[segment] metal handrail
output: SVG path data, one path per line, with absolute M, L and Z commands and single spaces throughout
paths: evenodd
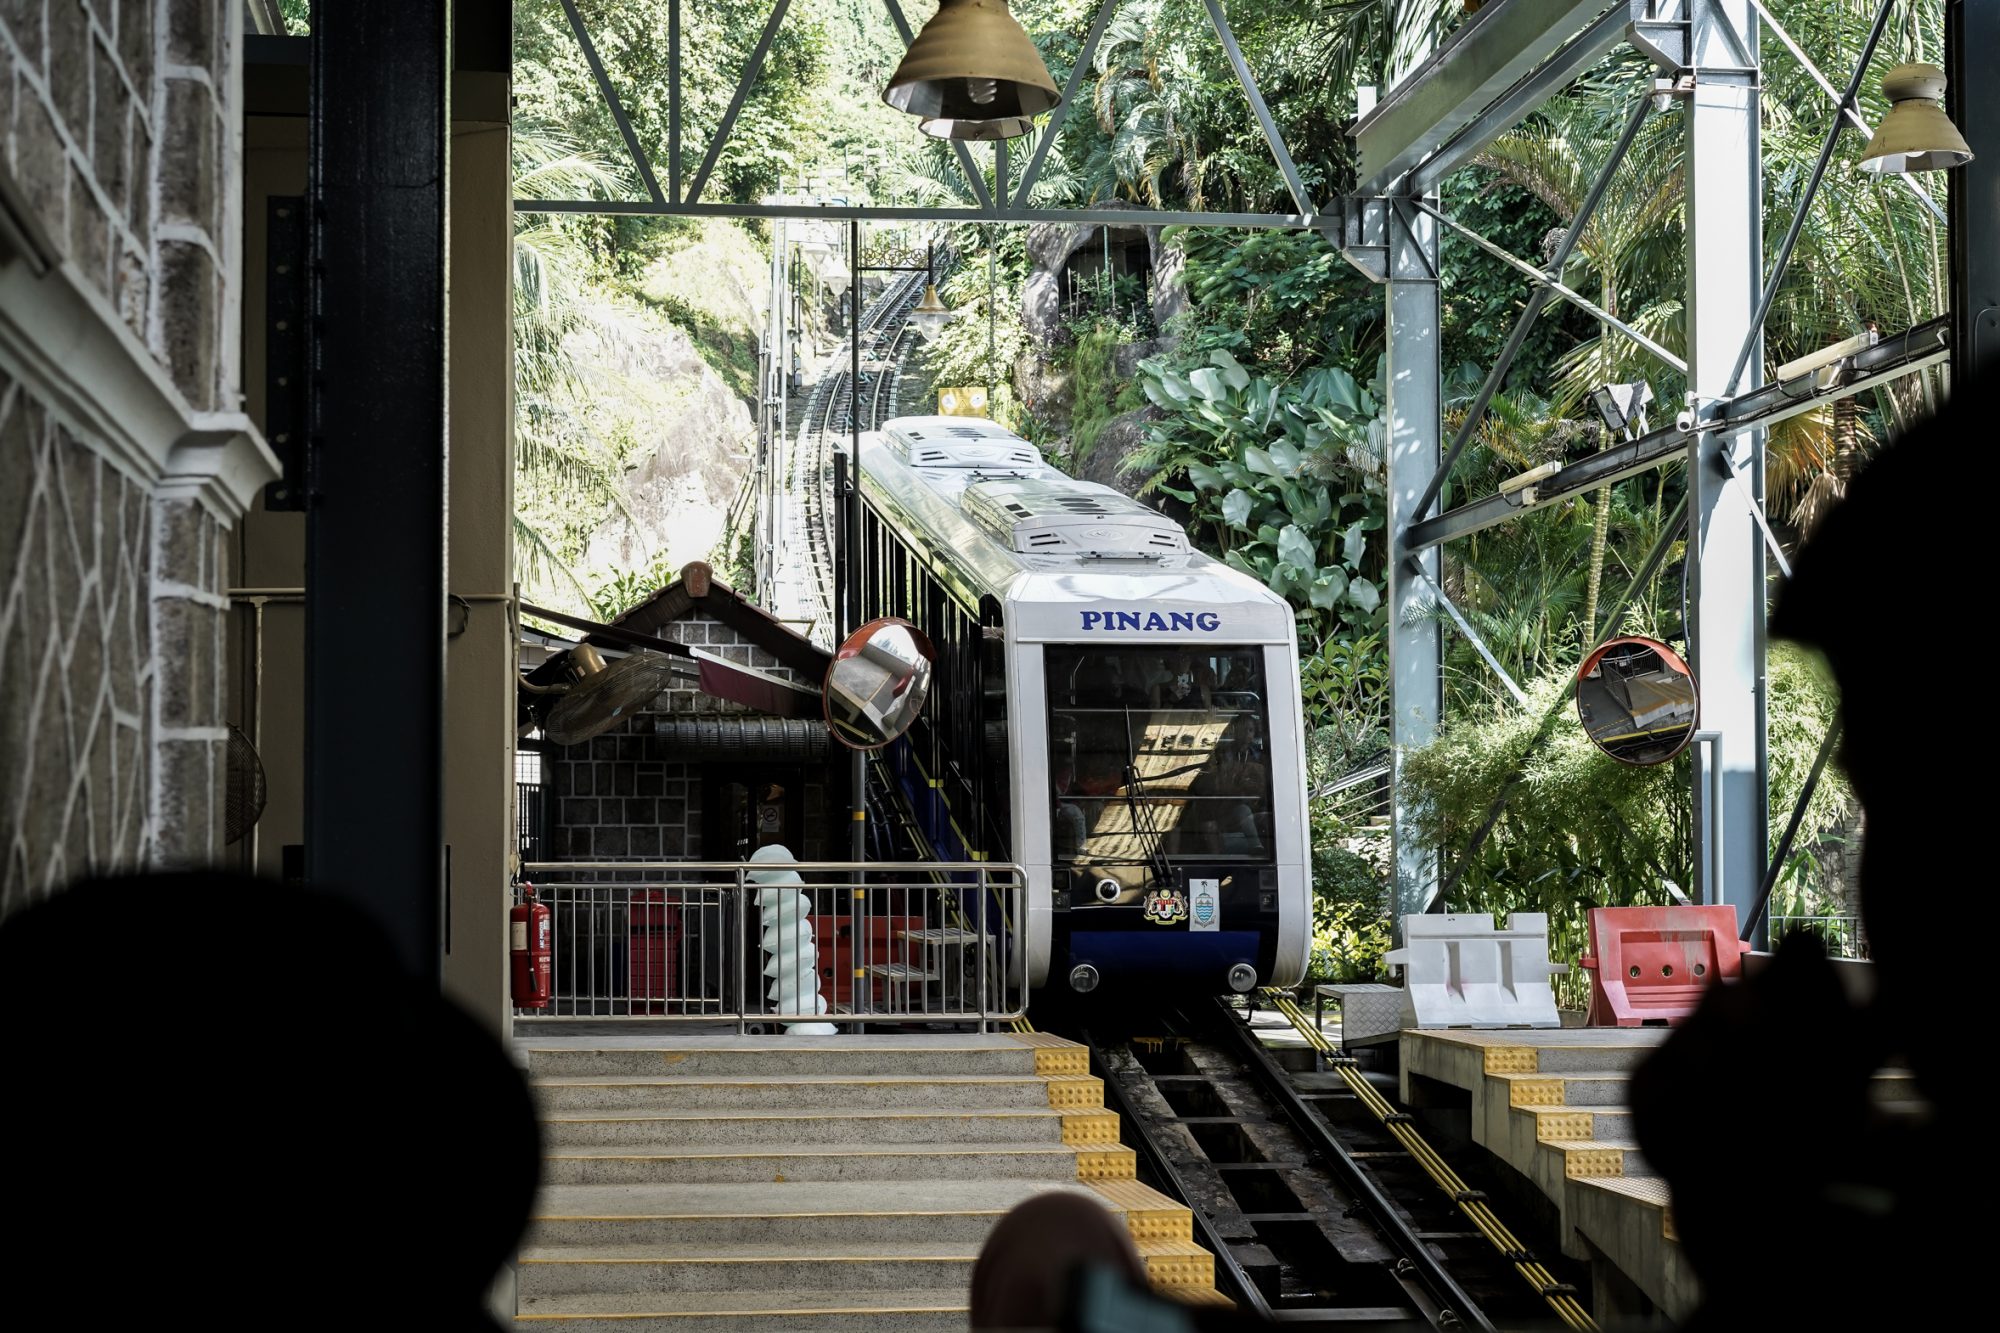
M 536 1005 L 517 1007 L 517 1016 L 598 1021 L 642 1020 L 750 1024 L 942 1023 L 987 1028 L 1025 1013 L 1025 875 L 1017 864 L 989 862 L 721 862 L 539 861 L 522 866 L 522 879 L 552 911 L 554 934 L 553 993 Z M 751 878 L 772 871 L 794 872 L 797 883 L 776 884 Z

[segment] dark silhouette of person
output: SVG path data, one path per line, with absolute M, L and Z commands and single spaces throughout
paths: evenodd
M 1631 1097 L 1641 1151 L 1671 1185 L 1677 1233 L 1704 1290 L 1693 1327 L 1942 1327 L 1978 1283 L 1971 1253 L 1984 1231 L 1966 1217 L 1982 1164 L 1972 1120 L 1980 1062 L 1967 1054 L 1966 1025 L 1980 1012 L 1974 984 L 1986 976 L 1979 881 L 1988 786 L 1965 775 L 1984 762 L 1976 673 L 1967 691 L 1954 644 L 1981 633 L 1954 609 L 1936 655 L 1915 650 L 1908 620 L 1962 598 L 1952 585 L 1986 563 L 1953 500 L 1952 479 L 1976 475 L 1994 404 L 1990 389 L 1965 385 L 1949 406 L 1881 450 L 1803 549 L 1778 602 L 1771 630 L 1822 652 L 1841 691 L 1841 762 L 1865 811 L 1860 904 L 1873 968 L 1839 970 L 1812 936 L 1784 938 L 1766 966 L 1737 984 L 1712 987 L 1697 1010 L 1633 1076 Z M 1890 1061 L 1906 1061 L 1923 1096 L 1918 1113 L 1888 1107 L 1870 1092 L 1875 1073 Z M 1872 995 L 1850 995 L 1844 972 L 1872 981 Z
M 11 1135 L 4 1175 L 10 1328 L 137 1327 L 177 1310 L 205 1328 L 278 1329 L 396 1326 L 443 1330 L 493 1329 L 487 1294 L 521 1236 L 538 1181 L 538 1127 L 527 1087 L 499 1042 L 461 1009 L 403 971 L 388 938 L 358 909 L 331 895 L 214 873 L 179 873 L 86 881 L 0 921 L 0 974 L 8 985 L 5 1098 Z
M 997 1223 L 981 1249 L 971 1280 L 970 1322 L 973 1329 L 1055 1329 L 1061 1321 L 1073 1271 L 1080 1265 L 1098 1265 L 1143 1288 L 1147 1280 L 1145 1267 L 1121 1215 L 1095 1198 L 1065 1190 L 1035 1195 L 1014 1207 Z

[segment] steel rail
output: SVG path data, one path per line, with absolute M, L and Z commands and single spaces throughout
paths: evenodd
M 1220 1035 L 1263 1091 L 1278 1107 L 1295 1130 L 1323 1158 L 1358 1199 L 1389 1244 L 1402 1255 L 1439 1307 L 1455 1316 L 1460 1327 L 1492 1331 L 1495 1327 L 1475 1300 L 1456 1280 L 1375 1178 L 1360 1163 L 1320 1115 L 1315 1114 L 1249 1027 L 1237 1018 L 1225 997 L 1215 997 L 1216 1017 L 1203 1035 Z
M 1264 997 L 1333 1067 L 1345 1085 L 1452 1200 L 1460 1211 L 1521 1275 L 1569 1327 L 1585 1332 L 1599 1327 L 1576 1299 L 1576 1292 L 1540 1263 L 1500 1220 L 1480 1192 L 1471 1189 L 1389 1101 L 1362 1076 L 1354 1059 L 1340 1054 L 1289 995 L 1268 989 Z M 1325 1120 L 1300 1100 L 1305 1116 L 1327 1140 L 1337 1142 Z M 1275 1068 L 1245 1025 L 1235 1024 L 1262 1057 L 1263 1066 Z

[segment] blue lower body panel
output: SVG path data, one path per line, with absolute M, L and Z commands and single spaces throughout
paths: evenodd
M 1255 931 L 1196 932 L 1163 928 L 1072 933 L 1068 940 L 1068 958 L 1061 973 L 1080 963 L 1089 963 L 1107 978 L 1122 975 L 1185 976 L 1211 980 L 1219 987 L 1230 966 L 1246 962 L 1264 973 L 1268 965 L 1262 957 L 1265 936 Z

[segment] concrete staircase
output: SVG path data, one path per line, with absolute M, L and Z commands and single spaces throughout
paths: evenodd
M 517 1265 L 518 1326 L 573 1333 L 723 1330 L 958 1330 L 966 1326 L 970 1272 L 985 1236 L 1007 1208 L 1041 1190 L 1078 1190 L 1121 1216 L 1139 1245 L 1156 1285 L 1187 1300 L 1214 1300 L 1212 1257 L 1193 1242 L 1191 1214 L 1134 1179 L 1135 1160 L 1080 1046 L 1050 1036 L 986 1035 L 787 1037 L 536 1037 L 518 1042 L 544 1122 L 544 1185 Z

